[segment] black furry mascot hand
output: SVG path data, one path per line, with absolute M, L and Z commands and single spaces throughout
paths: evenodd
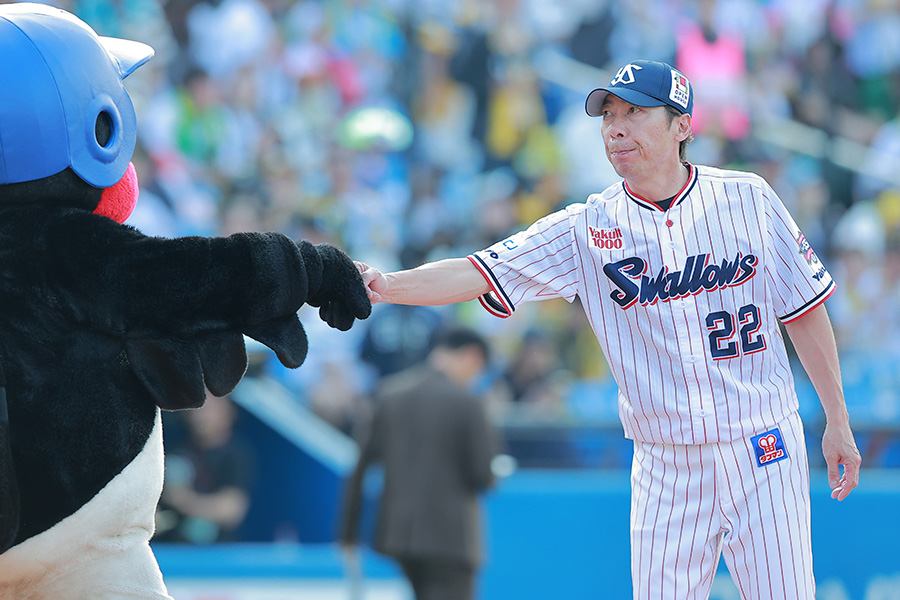
M 364 286 L 360 288 L 361 276 L 353 261 L 343 252 L 334 246 L 326 244 L 313 245 L 304 241 L 300 245 L 310 282 L 310 290 L 306 301 L 309 305 L 320 308 L 320 317 L 332 327 L 344 331 L 349 330 L 355 319 L 365 319 L 371 312 L 371 305 Z
M 197 408 L 205 402 L 205 388 L 217 396 L 229 393 L 247 371 L 244 334 L 270 347 L 286 367 L 298 367 L 306 358 L 307 338 L 296 313 L 304 302 L 320 307 L 321 317 L 343 331 L 372 311 L 361 277 L 346 254 L 332 246 L 296 242 L 278 233 L 241 233 L 226 237 L 153 238 L 123 224 L 137 200 L 137 179 L 131 162 L 136 132 L 135 112 L 122 80 L 153 56 L 152 48 L 138 42 L 100 37 L 72 14 L 40 4 L 0 4 L 0 335 L 0 598 L 59 599 L 139 598 L 170 600 L 149 544 L 163 480 L 163 451 L 159 409 Z

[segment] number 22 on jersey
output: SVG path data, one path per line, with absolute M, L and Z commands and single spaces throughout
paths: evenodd
M 706 325 L 709 332 L 709 347 L 714 360 L 728 359 L 765 350 L 766 346 L 765 336 L 758 333 L 761 326 L 759 308 L 752 303 L 739 308 L 736 315 L 726 311 L 717 311 L 709 313 L 706 318 Z M 734 339 L 736 333 L 739 339 Z

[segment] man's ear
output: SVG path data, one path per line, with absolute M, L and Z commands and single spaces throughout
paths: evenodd
M 674 120 L 674 124 L 676 128 L 676 139 L 679 143 L 685 140 L 693 138 L 692 130 L 691 115 L 687 114 L 683 114 Z

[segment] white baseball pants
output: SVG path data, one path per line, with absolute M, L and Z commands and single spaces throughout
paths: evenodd
M 635 441 L 632 475 L 631 531 L 633 595 L 635 600 L 707 600 L 721 553 L 743 600 L 814 600 L 815 594 L 810 535 L 809 471 L 802 422 L 796 412 L 780 423 L 772 425 L 778 431 L 758 439 L 700 445 L 673 445 Z M 773 443 L 780 431 L 783 453 L 778 455 Z

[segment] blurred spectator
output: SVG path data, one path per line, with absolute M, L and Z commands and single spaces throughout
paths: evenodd
M 566 392 L 567 372 L 562 369 L 559 349 L 554 345 L 546 334 L 533 330 L 524 335 L 519 346 L 511 357 L 502 377 L 500 385 L 513 405 L 511 409 L 516 411 L 520 415 L 536 416 L 548 419 L 564 416 L 565 410 L 563 400 Z
M 238 413 L 236 406 L 228 396 L 219 398 L 207 393 L 206 403 L 202 408 L 172 414 L 183 416 L 185 426 L 184 437 L 179 443 L 168 435 L 166 441 L 166 478 L 157 517 L 156 540 L 200 544 L 237 540 L 239 529 L 248 511 L 253 474 L 255 469 L 252 449 L 236 435 L 234 429 Z
M 435 334 L 441 325 L 441 317 L 437 311 L 429 307 L 391 305 L 378 308 L 370 318 L 361 346 L 361 359 L 374 367 L 379 378 L 388 376 L 416 365 L 424 361 L 433 344 Z
M 494 484 L 491 463 L 498 450 L 498 436 L 490 424 L 485 402 L 469 390 L 473 380 L 490 361 L 487 342 L 472 330 L 455 329 L 443 333 L 428 356 L 427 364 L 409 369 L 384 381 L 378 392 L 371 426 L 361 440 L 358 464 L 348 483 L 339 540 L 351 550 L 358 543 L 360 514 L 363 502 L 363 480 L 366 470 L 376 462 L 384 465 L 384 484 L 380 503 L 373 548 L 398 560 L 412 586 L 417 600 L 464 600 L 473 598 L 476 572 L 483 559 L 481 514 L 478 495 Z
M 832 242 L 835 253 L 834 278 L 841 282 L 832 298 L 829 310 L 833 316 L 835 333 L 841 347 L 848 351 L 858 352 L 882 345 L 894 336 L 894 332 L 887 333 L 882 322 L 871 317 L 877 314 L 884 299 L 890 296 L 890 291 L 885 289 L 883 274 L 886 241 L 881 220 L 874 202 L 859 202 L 846 212 L 835 228 Z
M 792 98 L 796 118 L 805 123 L 822 129 L 831 134 L 838 133 L 840 125 L 848 110 L 856 110 L 858 106 L 858 99 L 847 91 L 853 89 L 853 76 L 847 67 L 843 43 L 830 27 L 826 27 L 822 32 L 810 45 L 802 57 L 798 57 L 802 75 L 797 83 L 796 93 Z
M 486 136 L 491 83 L 491 74 L 492 50 L 489 44 L 488 33 L 479 23 L 467 23 L 458 36 L 457 46 L 449 64 L 449 71 L 453 78 L 468 87 L 475 102 L 475 111 L 470 131 L 473 139 L 483 145 Z
M 417 125 L 417 148 L 427 162 L 421 166 L 424 171 L 429 163 L 442 170 L 477 163 L 481 156 L 480 143 L 484 137 L 487 100 L 487 87 L 486 56 L 479 54 L 484 51 L 483 38 L 473 33 L 455 37 L 446 26 L 427 24 L 421 30 L 418 41 L 422 46 L 422 55 L 418 65 L 417 80 L 421 83 L 411 98 L 412 113 Z
M 692 124 L 694 135 L 706 134 L 732 141 L 746 138 L 750 129 L 746 84 L 747 80 L 746 57 L 744 43 L 739 31 L 719 31 L 715 22 L 717 1 L 713 0 L 702 0 L 699 4 L 700 15 L 697 21 L 688 21 L 679 30 L 676 65 L 691 81 L 696 89 L 697 97 L 703 99 L 694 106 Z
M 600 69 L 604 68 L 610 60 L 610 54 L 607 47 L 597 42 L 601 40 L 608 40 L 612 34 L 616 25 L 609 1 L 596 3 L 580 22 L 576 30 L 571 37 L 569 41 L 572 56 L 579 61 Z
M 310 410 L 339 431 L 351 437 L 357 428 L 358 422 L 369 414 L 363 392 L 352 377 L 348 377 L 346 363 L 343 357 L 320 361 L 319 376 L 314 386 L 308 391 L 307 398 Z
M 235 76 L 238 70 L 266 55 L 265 48 L 274 35 L 274 23 L 266 5 L 255 0 L 224 0 L 211 2 L 199 1 L 191 7 L 185 17 L 188 31 L 188 47 L 192 58 L 198 66 L 213 77 L 225 81 Z
M 857 178 L 855 193 L 859 200 L 872 199 L 882 192 L 893 190 L 900 190 L 900 179 L 897 172 L 896 166 L 900 160 L 900 113 L 882 125 L 874 135 L 865 157 L 866 173 Z

